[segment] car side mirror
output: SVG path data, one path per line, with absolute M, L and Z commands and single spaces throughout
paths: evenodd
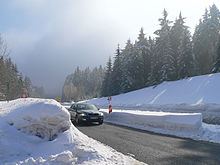
M 100 108 L 97 109 L 100 110 Z
M 73 111 L 76 111 L 76 108 L 69 108 Z

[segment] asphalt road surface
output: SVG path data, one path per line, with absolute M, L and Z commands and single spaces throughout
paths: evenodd
M 105 144 L 126 155 L 132 156 L 137 160 L 144 162 L 150 165 L 199 165 L 220 165 L 220 144 L 190 140 L 190 139 L 179 138 L 171 136 L 167 136 L 148 132 L 130 128 L 126 127 L 103 123 L 102 125 L 92 124 L 88 124 L 82 125 L 77 127 L 80 131 L 92 138 L 97 140 Z

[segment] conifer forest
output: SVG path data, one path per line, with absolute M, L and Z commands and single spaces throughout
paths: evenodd
M 119 44 L 112 59 L 110 56 L 105 68 L 95 68 L 92 72 L 88 68 L 81 71 L 78 67 L 73 74 L 68 76 L 63 89 L 63 100 L 77 100 L 94 97 L 108 96 L 120 94 L 150 86 L 155 86 L 165 81 L 173 81 L 193 76 L 201 75 L 219 72 L 220 62 L 220 12 L 214 3 L 208 10 L 207 8 L 196 26 L 193 34 L 192 35 L 189 28 L 186 24 L 184 15 L 180 12 L 175 20 L 170 21 L 168 13 L 164 8 L 161 18 L 158 19 L 160 28 L 154 31 L 154 37 L 150 36 L 146 36 L 144 29 L 142 27 L 137 38 L 133 43 L 130 39 L 128 39 L 124 48 L 121 48 Z M 68 85 L 72 87 L 67 89 Z

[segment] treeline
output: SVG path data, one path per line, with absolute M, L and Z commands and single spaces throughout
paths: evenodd
M 78 67 L 75 71 L 75 73 L 67 77 L 63 90 L 63 100 L 68 101 L 72 100 L 76 101 L 89 98 L 103 96 L 110 96 L 135 90 L 150 86 L 155 86 L 165 81 L 172 81 L 182 79 L 193 76 L 207 74 L 219 71 L 220 63 L 220 13 L 216 5 L 212 5 L 209 9 L 206 9 L 204 14 L 196 27 L 193 35 L 190 34 L 189 28 L 185 23 L 185 19 L 180 12 L 177 19 L 173 22 L 169 21 L 167 11 L 164 9 L 162 18 L 159 18 L 160 28 L 153 33 L 157 36 L 154 38 L 146 36 L 142 27 L 136 41 L 133 44 L 130 39 L 127 41 L 125 46 L 122 50 L 118 44 L 113 61 L 110 57 L 105 68 L 99 69 L 95 68 L 95 72 L 88 69 L 81 71 Z
M 195 29 L 193 36 L 190 34 L 189 27 L 185 25 L 185 19 L 180 12 L 178 19 L 173 22 L 169 21 L 167 12 L 164 8 L 163 17 L 159 19 L 160 24 L 160 28 L 154 32 L 157 38 L 146 37 L 142 27 L 138 37 L 134 44 L 129 40 L 128 40 L 124 49 L 117 48 L 113 64 L 110 57 L 107 63 L 106 70 L 102 85 L 101 96 L 107 96 L 119 94 L 146 87 L 159 84 L 164 81 L 173 81 L 193 76 L 206 74 L 219 71 L 220 59 L 220 48 L 218 49 L 220 45 L 219 41 L 220 39 L 220 13 L 216 5 L 212 5 L 207 11 L 207 9 Z
M 105 72 L 105 69 L 101 66 L 98 68 L 96 67 L 93 69 L 91 71 L 89 67 L 84 70 L 80 70 L 80 69 L 78 66 L 76 69 L 73 74 L 72 74 L 68 76 L 67 77 L 64 84 L 62 92 L 62 100 L 65 101 L 77 101 L 81 100 L 100 96 L 102 83 Z
M 7 46 L 3 40 L 1 36 L 0 37 L 0 99 L 1 101 L 6 100 L 12 100 L 20 97 L 24 93 L 29 97 L 42 97 L 44 93 L 44 92 L 42 87 L 34 87 L 31 82 L 30 78 L 26 76 L 24 79 L 22 75 L 18 70 L 17 67 L 12 61 L 9 57 L 9 52 L 8 54 Z

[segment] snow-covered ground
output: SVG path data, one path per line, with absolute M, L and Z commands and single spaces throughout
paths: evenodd
M 154 104 L 192 104 L 220 104 L 220 73 L 215 73 L 217 74 L 212 74 L 200 76 L 197 76 L 181 80 L 175 81 L 164 82 L 156 86 L 149 87 L 123 94 L 118 95 L 112 97 L 112 104 L 117 105 L 122 105 L 127 104 L 131 105 Z M 97 104 L 101 104 L 106 101 L 106 97 L 92 101 Z
M 131 92 L 114 96 L 113 95 L 111 103 L 114 109 L 129 109 L 153 111 L 176 112 L 189 113 L 202 113 L 203 121 L 207 123 L 216 124 L 220 124 L 220 73 L 213 74 L 193 77 L 177 81 L 164 82 L 158 86 L 150 87 L 145 88 Z M 108 102 L 106 97 L 101 98 L 89 100 L 87 101 L 96 105 L 101 108 L 107 108 Z
M 178 136 L 182 137 L 186 137 L 198 140 L 202 140 L 220 143 L 220 78 L 220 73 L 214 74 L 193 77 L 177 81 L 166 82 L 154 87 L 150 87 L 119 95 L 113 96 L 112 97 L 111 103 L 113 107 L 113 112 L 109 115 L 106 109 L 107 109 L 109 102 L 106 97 L 83 101 L 85 102 L 92 103 L 103 109 L 102 110 L 105 114 L 105 121 L 118 124 L 150 131 Z M 213 124 L 219 124 L 219 125 L 211 125 Z
M 69 113 L 66 109 L 54 100 L 36 99 L 29 98 L 27 99 L 19 99 L 8 102 L 0 102 L 0 164 L 12 164 L 43 165 L 65 165 L 80 164 L 84 165 L 105 164 L 125 164 L 123 165 L 132 164 L 143 164 L 130 157 L 117 152 L 111 148 L 100 143 L 90 138 L 83 134 L 71 124 Z
M 142 164 L 130 157 L 117 152 L 111 148 L 100 143 L 90 138 L 83 134 L 71 124 L 69 113 L 65 108 L 54 100 L 36 99 L 29 98 L 27 99 L 20 99 L 8 102 L 0 102 L 0 164 L 52 164 L 56 165 L 61 164 L 92 164 Z M 115 96 L 112 97 L 113 112 L 109 115 L 107 110 L 108 102 L 106 97 L 98 99 L 87 100 L 87 102 L 96 104 L 105 114 L 105 121 L 113 123 L 155 132 L 200 140 L 216 142 L 220 143 L 220 125 L 203 124 L 202 120 L 208 123 L 216 123 L 220 124 L 220 73 L 208 75 L 199 76 L 173 82 L 165 82 L 155 87 L 150 87 L 128 93 Z M 71 105 L 66 103 L 65 106 Z

